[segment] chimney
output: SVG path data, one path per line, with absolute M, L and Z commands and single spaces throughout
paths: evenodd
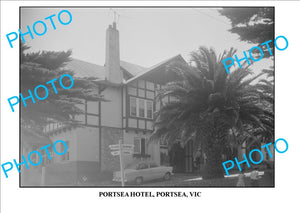
M 116 84 L 119 84 L 123 82 L 123 74 L 120 68 L 120 62 L 119 41 L 119 33 L 117 29 L 116 28 L 116 24 L 114 21 L 112 26 L 110 24 L 106 31 L 106 49 L 105 70 L 105 79 L 109 81 Z

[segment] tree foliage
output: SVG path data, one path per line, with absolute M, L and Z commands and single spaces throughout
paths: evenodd
M 94 101 L 101 101 L 105 99 L 94 91 L 98 91 L 98 86 L 94 78 L 77 78 L 72 71 L 65 68 L 66 63 L 70 61 L 72 52 L 70 50 L 57 52 L 53 51 L 42 51 L 31 53 L 24 53 L 30 48 L 22 43 L 21 48 L 21 63 L 20 67 L 21 77 L 21 92 L 25 98 L 29 95 L 28 89 L 34 94 L 34 88 L 39 85 L 43 85 L 48 88 L 49 96 L 44 100 L 39 100 L 35 97 L 36 104 L 32 103 L 31 99 L 26 100 L 27 107 L 25 107 L 20 98 L 21 110 L 21 118 L 22 126 L 33 128 L 37 131 L 41 131 L 44 125 L 50 122 L 60 122 L 71 125 L 75 125 L 79 124 L 73 119 L 74 116 L 83 112 L 78 106 L 84 99 Z M 59 83 L 59 77 L 64 74 L 70 74 L 74 80 L 73 88 L 67 90 L 62 88 Z M 56 94 L 51 84 L 46 84 L 49 80 L 58 79 L 54 83 L 58 93 Z M 40 89 L 37 92 L 40 98 L 46 95 L 44 89 Z M 64 85 L 70 85 L 70 80 L 66 78 L 62 81 Z
M 228 18 L 231 22 L 231 29 L 228 31 L 239 35 L 241 41 L 244 41 L 255 44 L 260 44 L 270 40 L 274 40 L 274 8 L 270 7 L 256 7 L 254 8 L 224 8 L 219 10 L 220 14 Z M 264 44 L 263 48 L 265 56 L 270 56 L 267 48 Z M 272 53 L 274 47 L 273 43 L 271 41 L 270 46 Z
M 169 67 L 169 72 L 174 72 L 180 76 L 180 81 L 168 83 L 159 93 L 156 99 L 161 99 L 168 96 L 176 98 L 171 102 L 165 104 L 155 116 L 155 131 L 151 138 L 165 140 L 172 144 L 178 137 L 183 141 L 187 141 L 192 138 L 202 147 L 207 157 L 207 168 L 204 178 L 223 177 L 223 172 L 221 155 L 225 152 L 228 146 L 228 135 L 232 132 L 243 134 L 248 134 L 259 137 L 263 136 L 269 139 L 273 138 L 274 119 L 273 102 L 273 86 L 258 78 L 265 73 L 253 77 L 248 67 L 235 70 L 228 75 L 222 63 L 223 58 L 232 57 L 236 50 L 231 49 L 218 57 L 213 49 L 208 49 L 205 47 L 200 47 L 198 51 L 192 53 L 191 61 L 191 65 L 175 64 Z

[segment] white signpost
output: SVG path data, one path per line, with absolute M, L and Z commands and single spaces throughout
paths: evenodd
M 125 155 L 129 155 L 133 154 L 133 151 L 131 150 L 123 150 L 122 154 L 123 153 Z
M 119 144 L 109 145 L 110 150 L 111 148 L 111 154 L 114 156 L 120 155 L 120 163 L 121 181 L 123 187 L 124 185 L 124 176 L 123 159 L 123 154 L 125 155 L 129 155 L 133 154 L 133 150 L 134 146 L 133 144 L 122 144 L 122 140 L 119 140 Z
M 120 150 L 119 151 L 120 160 L 120 164 L 121 180 L 122 186 L 125 186 L 124 179 L 124 175 L 123 160 L 123 156 L 122 158 L 123 154 L 122 145 L 122 140 L 119 140 L 119 146 Z
M 120 144 L 116 144 L 114 145 L 109 145 L 109 148 L 112 150 L 119 150 L 120 148 Z
M 122 144 L 122 148 L 125 149 L 132 149 L 133 151 L 134 145 L 132 144 Z
M 114 156 L 120 155 L 120 151 L 118 149 L 117 151 L 113 151 L 110 153 Z

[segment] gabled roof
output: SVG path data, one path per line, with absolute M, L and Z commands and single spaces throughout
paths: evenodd
M 81 78 L 88 77 L 94 77 L 100 80 L 104 80 L 105 78 L 105 68 L 106 67 L 95 64 L 87 62 L 77 59 L 72 59 L 70 62 L 66 63 L 66 64 L 65 68 L 70 70 L 74 72 L 74 76 L 77 77 Z
M 121 67 L 130 73 L 132 77 L 133 77 L 147 70 L 147 68 L 134 64 L 124 61 L 121 61 L 120 64 Z
M 181 62 L 186 63 L 180 54 L 159 63 L 149 68 L 146 68 L 138 65 L 123 61 L 120 62 L 121 69 L 124 73 L 124 77 L 128 79 L 126 81 L 124 78 L 124 84 L 127 84 L 137 79 L 142 78 L 148 78 L 151 80 L 156 80 L 160 83 L 164 83 L 177 77 L 173 74 L 165 72 L 166 71 L 165 67 L 173 62 Z M 81 78 L 89 78 L 91 77 L 101 81 L 105 80 L 105 67 L 95 64 L 87 62 L 77 59 L 72 59 L 71 61 L 66 63 L 65 68 L 70 70 L 74 72 L 74 76 Z M 125 77 L 125 74 L 127 74 L 127 77 Z
M 74 72 L 74 76 L 77 77 L 81 78 L 88 77 L 93 77 L 98 79 L 99 80 L 104 80 L 105 78 L 105 68 L 106 67 L 95 64 L 87 62 L 77 59 L 72 59 L 71 61 L 66 63 L 65 68 L 70 70 Z M 133 77 L 146 70 L 147 70 L 147 68 L 127 62 L 123 61 L 120 61 L 120 66 L 131 76 L 129 77 Z
M 126 81 L 125 80 L 125 84 L 128 84 L 137 79 L 141 78 L 146 77 L 156 72 L 160 72 L 161 78 L 165 78 L 167 75 L 167 73 L 165 72 L 162 73 L 161 71 L 167 71 L 163 68 L 165 67 L 171 63 L 174 62 L 181 62 L 186 63 L 185 61 L 180 54 L 173 57 L 159 63 L 145 70 L 145 71 L 138 74 L 132 78 L 131 78 Z M 161 79 L 159 80 L 165 81 L 165 79 Z M 174 77 L 173 75 L 172 77 Z M 171 80 L 170 78 L 169 80 Z

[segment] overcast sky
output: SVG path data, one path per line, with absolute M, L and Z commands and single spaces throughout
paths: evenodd
M 242 56 L 241 52 L 249 49 L 255 45 L 239 41 L 237 35 L 229 33 L 230 25 L 229 20 L 218 13 L 216 8 L 187 8 L 183 9 L 179 8 L 141 8 L 129 9 L 113 8 L 119 15 L 117 21 L 117 25 L 120 35 L 120 55 L 122 60 L 137 64 L 145 67 L 149 67 L 180 53 L 188 62 L 190 52 L 195 50 L 202 45 L 209 47 L 213 47 L 219 55 L 223 50 L 235 47 L 238 51 L 238 55 Z M 21 17 L 21 29 L 25 29 L 26 25 L 32 26 L 35 21 L 42 20 L 49 15 L 56 14 L 53 20 L 56 25 L 57 29 L 53 30 L 49 20 L 44 22 L 48 25 L 48 30 L 46 34 L 40 37 L 36 36 L 33 40 L 27 35 L 26 44 L 32 47 L 29 51 L 48 50 L 58 51 L 72 49 L 73 53 L 72 57 L 82 60 L 100 65 L 104 65 L 105 59 L 105 36 L 106 28 L 113 22 L 114 18 L 112 10 L 108 8 L 52 8 L 48 9 L 40 8 L 22 8 Z M 57 15 L 62 9 L 66 9 L 71 12 L 73 19 L 69 25 L 61 25 L 57 19 Z M 266 68 L 271 64 L 270 60 L 262 61 L 254 63 L 253 67 Z

